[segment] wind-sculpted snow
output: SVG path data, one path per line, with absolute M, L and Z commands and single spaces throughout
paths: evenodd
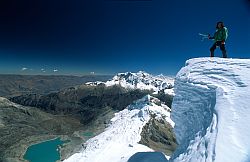
M 170 160 L 176 162 L 250 162 L 250 94 L 249 96 L 250 89 L 250 60 L 237 59 L 203 58 L 187 60 L 185 67 L 181 69 L 176 78 L 175 83 L 175 95 L 172 107 L 171 117 L 175 123 L 175 128 L 174 128 L 179 146 Z
M 179 144 L 181 144 L 175 153 L 172 158 L 173 158 L 177 155 L 181 154 L 188 151 L 188 154 L 195 154 L 197 150 L 192 147 L 197 147 L 197 143 L 192 143 L 190 148 L 190 142 L 196 138 L 199 142 L 199 147 L 202 151 L 202 153 L 199 153 L 199 156 L 205 156 L 213 158 L 214 156 L 214 148 L 208 148 L 209 146 L 213 146 L 215 142 L 217 131 L 216 127 L 217 123 L 217 117 L 214 109 L 216 98 L 215 88 L 209 87 L 211 88 L 198 87 L 194 85 L 185 83 L 177 80 L 176 84 L 178 95 L 174 98 L 173 108 L 174 114 L 173 112 L 171 116 L 175 122 L 176 126 L 175 127 L 175 131 L 177 139 Z M 195 158 L 192 160 L 196 161 L 197 157 L 189 156 L 190 159 Z

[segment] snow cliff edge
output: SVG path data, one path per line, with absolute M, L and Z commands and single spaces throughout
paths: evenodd
M 175 96 L 173 100 L 171 117 L 175 124 L 175 128 L 174 129 L 179 146 L 174 154 L 169 161 L 180 162 L 245 162 L 250 161 L 250 125 L 248 124 L 250 121 L 250 96 L 248 95 L 250 91 L 250 60 L 246 59 L 232 59 L 210 58 L 197 58 L 186 61 L 186 66 L 182 68 L 176 76 L 175 85 Z

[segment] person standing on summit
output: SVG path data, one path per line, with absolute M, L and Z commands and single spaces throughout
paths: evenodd
M 214 36 L 210 36 L 210 34 L 208 35 L 208 39 L 213 39 L 215 43 L 214 43 L 210 49 L 210 57 L 214 57 L 214 52 L 217 46 L 219 46 L 222 52 L 223 56 L 223 58 L 227 58 L 227 54 L 225 46 L 225 42 L 228 36 L 228 31 L 226 27 L 225 27 L 223 22 L 219 21 L 221 22 L 217 22 L 216 29 L 216 33 L 215 31 Z

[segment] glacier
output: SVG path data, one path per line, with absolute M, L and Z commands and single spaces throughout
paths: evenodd
M 181 69 L 178 73 L 175 80 L 175 95 L 172 106 L 171 118 L 175 123 L 174 129 L 179 146 L 169 161 L 178 162 L 250 162 L 250 156 L 250 98 L 249 94 L 250 90 L 250 59 L 233 59 L 211 58 L 197 58 L 195 59 L 191 59 L 186 62 L 186 66 Z

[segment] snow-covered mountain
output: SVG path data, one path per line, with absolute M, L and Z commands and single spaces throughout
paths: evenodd
M 141 71 L 140 71 L 136 73 L 129 72 L 123 73 L 119 73 L 113 77 L 113 79 L 106 82 L 89 82 L 85 84 L 89 85 L 93 85 L 104 84 L 107 86 L 119 85 L 123 87 L 133 89 L 152 90 L 155 92 L 157 92 L 161 90 L 164 90 L 166 93 L 174 95 L 173 94 L 174 79 L 173 78 L 162 75 L 160 75 L 154 76 L 145 72 Z
M 105 131 L 95 137 L 90 139 L 84 144 L 85 146 L 82 151 L 73 155 L 64 161 L 65 162 L 122 162 L 126 162 L 133 155 L 138 152 L 151 152 L 155 151 L 150 148 L 138 143 L 141 139 L 141 133 L 143 128 L 149 121 L 153 117 L 157 120 L 163 120 L 167 122 L 173 126 L 174 124 L 170 118 L 170 108 L 163 104 L 156 98 L 155 98 L 148 95 L 130 105 L 125 109 L 115 114 L 115 116 L 111 119 L 111 123 Z
M 185 67 L 181 69 L 176 78 L 175 83 L 175 97 L 172 106 L 172 110 L 171 117 L 175 123 L 175 131 L 178 143 L 180 144 L 170 161 L 177 162 L 250 162 L 250 156 L 250 94 L 250 59 L 232 59 L 210 58 L 199 58 L 197 59 L 192 59 L 187 61 Z

